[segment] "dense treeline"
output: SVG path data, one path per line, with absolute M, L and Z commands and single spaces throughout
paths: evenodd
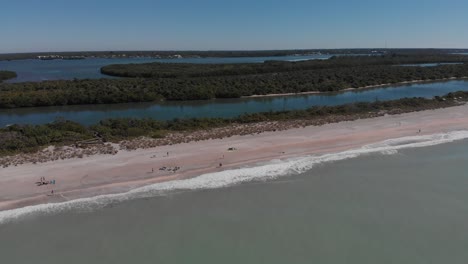
M 106 104 L 130 102 L 141 102 L 158 100 L 164 98 L 159 94 L 155 93 L 156 89 L 151 89 L 151 84 L 143 80 L 119 80 L 103 79 L 101 80 L 78 80 L 70 81 L 60 80 L 56 81 L 34 82 L 6 84 L 0 84 L 0 108 L 9 108 L 33 106 L 73 105 L 88 104 Z
M 14 78 L 18 77 L 16 76 L 18 75 L 14 72 L 8 71 L 0 71 L 0 82 L 2 82 L 2 81 Z
M 64 105 L 95 104 L 137 102 L 144 102 L 160 100 L 197 100 L 217 98 L 237 98 L 243 96 L 283 93 L 296 93 L 313 91 L 328 92 L 339 91 L 350 87 L 355 88 L 375 85 L 395 83 L 414 80 L 433 80 L 454 77 L 461 77 L 468 76 L 468 64 L 460 65 L 445 65 L 434 67 L 409 67 L 386 65 L 375 65 L 281 72 L 232 76 L 199 77 L 195 78 L 123 79 L 80 80 L 66 81 L 54 81 L 6 84 L 0 84 L 0 108 Z
M 468 56 L 460 55 L 415 55 L 394 54 L 382 56 L 335 56 L 327 60 L 312 60 L 295 62 L 281 61 L 267 61 L 263 63 L 222 64 L 199 64 L 177 63 L 154 63 L 132 64 L 117 64 L 105 66 L 101 68 L 101 73 L 112 76 L 127 77 L 154 78 L 179 78 L 202 77 L 257 74 L 277 72 L 286 72 L 347 67 L 353 67 L 375 65 L 396 65 L 407 64 L 430 63 L 464 63 L 468 62 Z
M 106 141 L 119 142 L 117 141 L 143 136 L 147 136 L 157 138 L 162 137 L 169 132 L 192 131 L 227 126 L 233 124 L 240 124 L 253 123 L 265 121 L 308 120 L 336 115 L 356 115 L 398 110 L 399 113 L 454 106 L 462 102 L 468 101 L 468 92 L 457 92 L 433 99 L 415 98 L 406 98 L 390 101 L 365 102 L 336 106 L 329 106 L 313 107 L 305 110 L 301 110 L 247 114 L 236 118 L 210 118 L 176 119 L 169 121 L 159 121 L 151 119 L 116 119 L 104 120 L 95 125 L 87 127 L 74 122 L 60 119 L 52 123 L 43 125 L 14 125 L 0 129 L 0 155 L 6 155 L 21 152 L 34 151 L 42 147 L 50 145 L 69 145 L 79 141 L 98 137 Z

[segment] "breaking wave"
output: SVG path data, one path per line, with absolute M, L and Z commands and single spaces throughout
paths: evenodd
M 456 131 L 447 133 L 428 135 L 423 135 L 406 137 L 387 140 L 377 143 L 366 145 L 360 148 L 336 153 L 308 156 L 285 160 L 275 160 L 265 164 L 224 171 L 205 174 L 194 178 L 157 183 L 134 189 L 125 193 L 104 195 L 87 198 L 83 198 L 60 203 L 56 203 L 42 204 L 4 211 L 0 211 L 0 224 L 10 222 L 18 218 L 34 214 L 45 214 L 56 213 L 68 210 L 87 210 L 101 208 L 107 205 L 132 199 L 158 196 L 166 194 L 173 191 L 211 189 L 220 188 L 251 181 L 270 180 L 283 176 L 299 174 L 309 170 L 320 164 L 343 160 L 353 158 L 364 155 L 379 153 L 388 155 L 397 154 L 399 149 L 426 147 L 451 142 L 468 138 L 468 131 Z

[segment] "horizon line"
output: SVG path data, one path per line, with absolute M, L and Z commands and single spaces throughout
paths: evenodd
M 135 49 L 137 50 L 73 50 L 51 51 L 40 51 L 18 52 L 8 52 L 6 53 L 0 52 L 0 55 L 17 54 L 25 54 L 48 53 L 54 53 L 93 52 L 152 52 L 248 52 L 271 51 L 295 51 L 334 50 L 467 50 L 468 52 L 468 48 L 409 48 L 376 48 L 369 47 L 365 48 L 305 48 L 283 49 L 241 49 L 237 50 L 225 49 L 207 49 L 209 50 L 195 49 L 191 50 L 189 49 L 185 50 L 181 49 L 172 49 L 150 50 L 143 49 L 141 50 Z

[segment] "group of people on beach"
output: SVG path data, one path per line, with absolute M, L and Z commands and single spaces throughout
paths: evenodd
M 165 167 L 165 166 L 158 169 L 161 171 L 170 171 L 175 172 L 181 169 L 182 168 L 178 166 L 172 167 L 174 168 L 169 167 Z M 154 172 L 154 168 L 152 168 L 152 172 Z
M 165 167 L 165 166 L 158 169 L 161 171 L 170 171 L 175 172 L 179 170 L 180 170 L 181 167 L 177 166 L 173 167 L 174 168 L 169 167 Z M 169 157 L 170 152 L 166 152 L 166 155 L 163 157 Z M 154 173 L 154 168 L 152 168 L 151 171 L 151 173 Z M 156 158 L 156 155 L 154 155 L 150 158 Z
M 52 184 L 55 185 L 55 180 L 46 181 L 45 177 L 41 177 L 39 181 L 37 182 L 36 183 L 37 186 L 40 186 Z
M 159 167 L 159 171 L 163 171 L 174 172 L 174 173 L 178 171 L 182 167 L 176 166 L 172 168 L 163 166 L 165 167 Z M 227 149 L 229 150 L 227 151 L 233 151 L 237 150 L 236 148 L 232 147 L 231 147 Z M 154 168 L 151 168 L 151 173 L 154 173 Z M 167 152 L 165 157 L 167 157 L 169 156 L 169 152 Z M 221 163 L 219 163 L 219 167 L 221 167 L 224 165 Z M 221 158 L 222 159 L 226 158 L 225 157 L 224 153 Z M 154 155 L 149 158 L 154 158 L 157 156 L 155 155 Z
M 37 183 L 36 181 L 36 186 L 40 186 L 49 185 L 49 184 L 51 185 L 55 185 L 56 181 L 54 180 L 56 179 L 47 181 L 45 178 L 46 177 L 41 177 L 39 181 Z M 54 193 L 54 190 L 51 190 L 51 195 L 55 194 Z

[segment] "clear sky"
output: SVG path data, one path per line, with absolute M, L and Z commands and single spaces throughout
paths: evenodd
M 385 47 L 385 42 L 389 48 L 468 48 L 468 0 L 318 0 L 272 0 L 268 1 L 240 0 L 227 1 L 201 0 L 186 1 L 180 0 L 16 0 L 2 0 L 0 6 L 0 53 L 40 51 L 121 50 L 219 50 L 322 48 L 372 48 Z

